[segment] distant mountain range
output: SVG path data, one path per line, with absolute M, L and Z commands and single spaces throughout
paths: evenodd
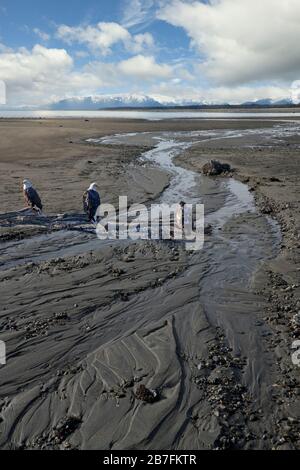
M 126 94 L 122 95 L 106 95 L 83 97 L 77 97 L 65 99 L 51 104 L 46 108 L 56 110 L 94 110 L 105 109 L 126 108 L 130 107 L 139 108 L 161 107 L 162 103 L 149 96 L 143 95 L 131 95 Z
M 216 108 L 225 107 L 261 107 L 292 106 L 292 101 L 287 99 L 285 100 L 276 101 L 269 99 L 259 100 L 252 102 L 248 102 L 237 105 L 232 105 L 225 103 L 221 104 L 217 104 L 209 102 L 193 100 L 187 100 L 175 99 L 171 100 L 167 97 L 143 95 L 137 94 L 123 94 L 119 95 L 104 95 L 84 97 L 74 97 L 55 102 L 47 106 L 47 109 L 54 110 L 92 110 L 111 109 L 146 108 L 171 108 L 182 107 L 203 108 L 212 107 Z
M 237 104 L 222 103 L 218 104 L 212 102 L 206 101 L 179 99 L 173 99 L 163 96 L 136 94 L 119 94 L 117 95 L 103 95 L 83 97 L 73 97 L 65 99 L 42 106 L 0 106 L 0 110 L 17 110 L 21 111 L 30 110 L 44 110 L 79 111 L 117 109 L 174 109 L 187 108 L 198 109 L 243 108 L 259 108 L 282 107 L 295 107 L 290 99 L 284 99 L 279 101 L 268 99 L 264 99 Z
M 244 106 L 253 106 L 270 107 L 291 106 L 295 106 L 292 101 L 291 99 L 274 100 L 270 99 L 260 99 L 262 100 L 258 100 L 251 102 L 246 102 L 241 105 Z

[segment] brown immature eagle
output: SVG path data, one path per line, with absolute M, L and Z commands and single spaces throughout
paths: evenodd
M 37 212 L 42 212 L 43 206 L 40 198 L 37 192 L 32 185 L 32 183 L 28 180 L 24 180 L 23 183 L 23 190 L 25 201 L 28 207 Z

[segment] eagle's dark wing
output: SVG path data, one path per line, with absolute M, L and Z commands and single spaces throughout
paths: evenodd
M 87 190 L 83 195 L 83 209 L 84 211 L 88 216 L 89 212 L 89 195 Z
M 101 203 L 100 198 L 98 192 L 93 190 L 89 190 L 84 193 L 83 198 L 83 204 L 84 212 L 87 214 L 90 221 L 95 220 L 95 215 L 96 217 L 97 210 Z
M 43 208 L 41 200 L 37 192 L 33 187 L 24 190 L 24 194 L 25 200 L 28 206 L 34 209 L 35 208 L 36 208 L 42 211 Z

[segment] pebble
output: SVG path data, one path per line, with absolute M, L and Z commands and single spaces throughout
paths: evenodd
M 293 324 L 297 326 L 300 326 L 300 312 L 296 313 L 298 314 L 295 314 L 292 320 Z

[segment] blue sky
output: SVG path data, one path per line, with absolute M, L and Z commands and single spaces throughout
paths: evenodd
M 264 98 L 280 99 L 288 96 L 291 83 L 299 78 L 300 71 L 299 48 L 294 46 L 299 43 L 300 2 L 296 0 L 240 0 L 109 0 L 59 0 L 46 1 L 30 0 L 0 0 L 0 79 L 6 83 L 9 104 L 41 104 L 71 96 L 118 93 L 141 93 L 159 97 L 166 101 L 182 99 L 215 102 L 236 102 Z M 269 22 L 270 11 L 277 21 Z
M 51 41 L 48 41 L 48 45 L 58 47 L 62 45 L 54 36 L 57 25 L 64 24 L 68 25 L 91 24 L 96 24 L 100 22 L 114 22 L 125 25 L 129 19 L 130 32 L 136 33 L 148 31 L 155 35 L 161 45 L 167 47 L 171 44 L 173 48 L 182 47 L 189 53 L 189 41 L 187 36 L 180 28 L 176 28 L 155 18 L 156 7 L 161 2 L 149 2 L 149 7 L 144 9 L 145 15 L 134 15 L 132 8 L 135 2 L 120 0 L 100 0 L 96 1 L 68 0 L 52 0 L 51 2 L 35 0 L 0 0 L 0 6 L 2 13 L 0 20 L 0 33 L 2 40 L 5 39 L 10 47 L 33 47 L 36 43 L 37 39 L 34 29 L 38 28 L 51 36 Z M 140 3 L 146 5 L 147 0 Z

